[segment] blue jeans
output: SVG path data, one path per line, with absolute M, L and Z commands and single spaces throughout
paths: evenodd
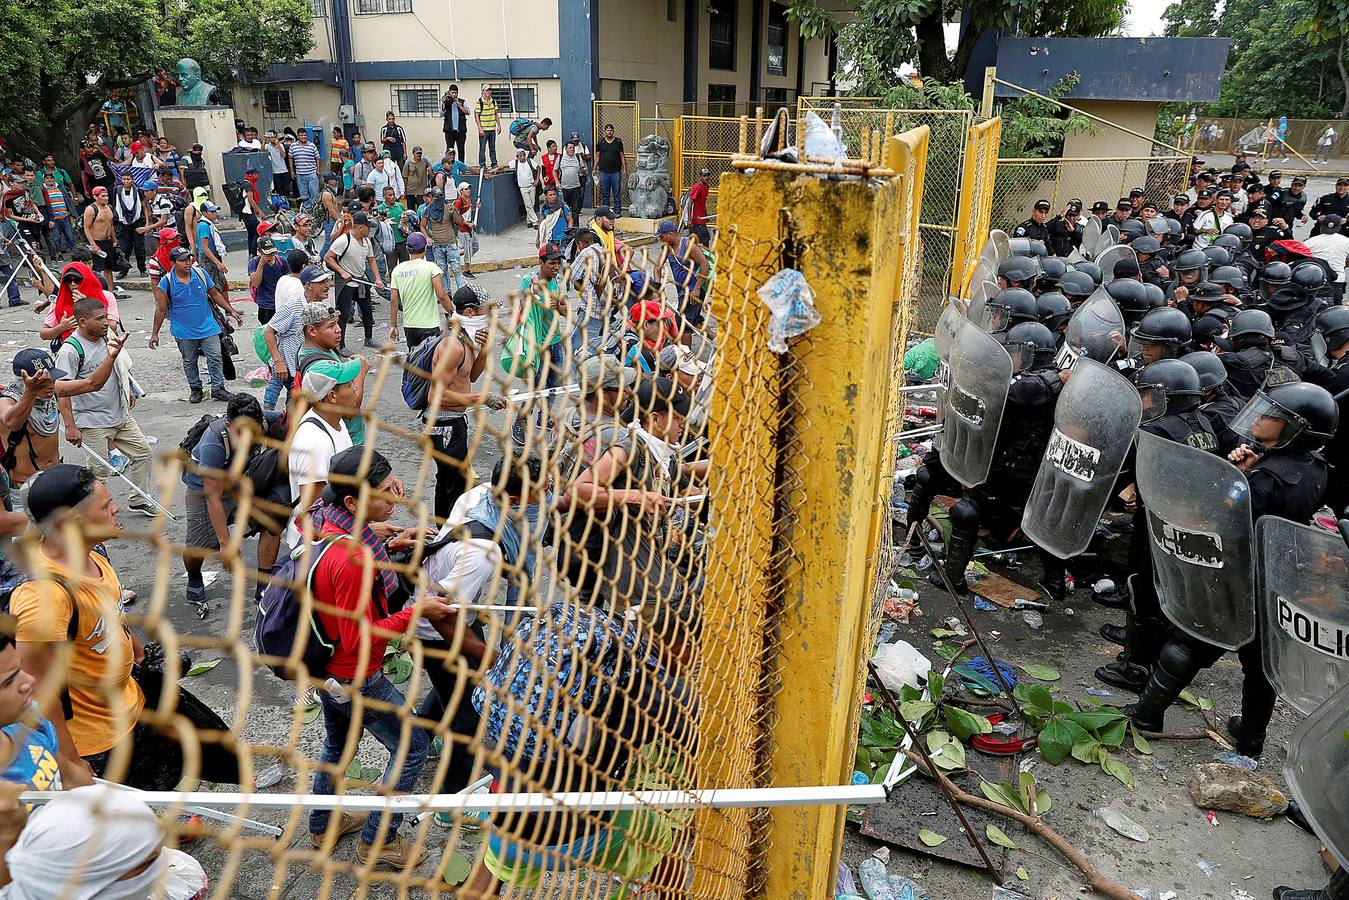
M 317 173 L 312 173 L 307 175 L 297 175 L 296 178 L 299 197 L 302 201 L 307 203 L 320 194 L 320 183 Z
M 574 339 L 577 333 L 575 329 L 561 333 L 559 341 L 548 347 L 549 363 L 544 387 L 549 388 L 558 387 L 570 383 L 575 354 Z M 559 327 L 565 327 L 564 321 L 560 315 L 558 319 Z
M 329 218 L 324 225 L 324 239 L 319 256 L 320 263 L 326 255 L 332 243 L 332 232 L 335 226 L 335 222 Z
M 206 356 L 207 370 L 212 392 L 225 390 L 225 380 L 223 372 L 223 359 L 219 334 L 197 339 L 175 339 L 183 362 L 183 369 L 190 387 L 199 390 L 202 386 L 198 361 L 201 356 Z
M 621 194 L 622 172 L 605 173 L 600 171 L 599 175 L 600 187 L 600 204 L 611 207 L 617 216 L 621 214 Z
M 412 790 L 426 761 L 430 739 L 425 729 L 410 728 L 406 758 L 400 768 L 397 764 L 402 738 L 402 721 L 396 713 L 363 707 L 360 725 L 388 750 L 390 757 L 384 771 L 384 784 L 392 783 L 396 794 L 407 794 Z M 320 762 L 332 765 L 341 761 L 352 722 L 352 702 L 334 700 L 325 690 L 319 690 L 325 733 L 320 756 Z M 397 705 L 404 704 L 405 696 L 378 670 L 359 686 L 362 697 Z M 374 844 L 380 833 L 381 812 L 371 812 L 359 838 L 366 844 Z M 315 773 L 312 788 L 314 794 L 334 794 L 332 779 L 325 768 Z M 328 825 L 330 810 L 313 810 L 309 817 L 310 833 L 323 833 Z M 393 839 L 402 821 L 402 814 L 392 814 L 389 819 L 386 840 Z
M 496 141 L 496 132 L 480 132 L 479 137 L 479 162 L 480 166 L 485 166 L 488 153 L 490 150 L 491 165 L 494 167 L 498 165 Z
M 264 409 L 270 410 L 274 409 L 282 391 L 285 391 L 288 398 L 290 391 L 290 382 L 282 382 L 273 370 L 265 389 L 263 405 Z
M 593 315 L 582 318 L 580 332 L 584 335 L 583 346 L 587 356 L 600 355 L 603 351 L 606 338 L 605 333 L 606 319 L 603 314 L 598 312 Z
M 75 240 L 70 217 L 53 220 L 54 226 L 50 231 L 50 236 L 52 248 L 55 252 L 73 250 L 75 246 Z
M 460 255 L 457 243 L 448 244 L 432 244 L 430 258 L 443 272 L 445 290 L 451 295 L 464 285 Z

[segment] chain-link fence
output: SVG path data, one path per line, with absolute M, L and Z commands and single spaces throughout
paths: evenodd
M 993 210 L 992 227 L 1007 229 L 1028 218 L 1036 200 L 1047 199 L 1056 215 L 1071 200 L 1081 200 L 1087 210 L 1095 201 L 1103 200 L 1113 208 L 1119 198 L 1126 197 L 1133 188 L 1142 188 L 1146 198 L 1157 204 L 1159 210 L 1169 209 L 1172 194 L 1188 189 L 1189 156 L 1155 156 L 1134 158 L 1048 159 L 999 159 L 993 190 Z
M 595 100 L 593 113 L 594 129 L 592 152 L 597 153 L 600 141 L 604 139 L 606 126 L 613 125 L 616 138 L 622 141 L 628 174 L 635 171 L 637 146 L 640 138 L 640 127 L 641 117 L 639 104 L 635 101 L 615 101 Z M 602 199 L 602 182 L 598 168 L 598 158 L 596 157 L 596 167 L 592 175 L 595 205 L 607 204 L 620 206 L 626 209 L 628 205 L 629 192 L 625 177 L 621 177 L 618 189 L 619 201 L 615 204 L 613 198 Z
M 1195 152 L 1199 154 L 1233 154 L 1244 151 L 1249 157 L 1280 158 L 1295 158 L 1292 150 L 1312 161 L 1329 161 L 1341 169 L 1349 166 L 1349 120 L 1290 119 L 1283 128 L 1278 119 L 1200 117 L 1194 125 Z
M 989 233 L 1001 131 L 1001 118 L 995 117 L 986 121 L 971 125 L 966 148 L 952 263 L 949 291 L 954 295 L 967 296 L 968 280 Z
M 301 380 L 284 416 L 232 403 L 233 419 L 205 419 L 194 443 L 157 460 L 156 496 L 177 518 L 119 530 L 104 488 L 82 477 L 62 508 L 29 507 L 43 521 L 18 548 L 38 579 L 14 590 L 10 607 L 21 644 L 56 629 L 72 646 L 40 674 L 36 702 L 52 717 L 70 695 L 73 746 L 107 778 L 149 793 L 90 799 L 76 824 L 95 833 L 44 877 L 51 896 L 95 896 L 97 878 L 133 870 L 167 836 L 170 846 L 188 838 L 214 896 L 530 896 L 606 898 L 638 890 L 669 897 L 785 896 L 792 885 L 820 897 L 835 878 L 831 850 L 803 857 L 802 835 L 832 836 L 848 797 L 813 808 L 721 799 L 707 791 L 792 786 L 837 784 L 851 764 L 858 703 L 824 703 L 840 682 L 859 686 L 882 576 L 904 339 L 915 297 L 927 132 L 891 139 L 895 177 L 867 182 L 770 171 L 727 174 L 721 224 L 712 248 L 638 247 L 630 264 L 664 286 L 639 288 L 600 242 L 582 251 L 560 294 L 546 270 L 523 292 L 454 317 L 405 354 L 388 345 L 369 362 L 337 355 L 338 315 L 322 298 L 306 307 Z M 782 268 L 797 268 L 815 289 L 822 323 L 800 338 L 785 335 L 757 291 Z M 201 584 L 203 564 L 219 583 L 197 619 L 183 609 L 183 585 Z M 145 847 L 121 861 L 84 857 L 106 839 L 113 854 L 133 824 Z M 161 646 L 132 671 L 139 648 L 122 623 Z M 796 523 L 827 520 L 845 527 L 825 537 Z M 37 817 L 76 815 L 61 798 Z M 133 613 L 121 606 L 123 586 L 141 594 Z M 63 841 L 60 824 L 41 833 Z

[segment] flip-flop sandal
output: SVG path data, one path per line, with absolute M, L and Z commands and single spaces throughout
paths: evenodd
M 972 736 L 970 743 L 973 748 L 988 755 L 1001 756 L 1008 756 L 1023 752 L 1033 748 L 1038 744 L 1038 738 L 1034 736 L 1027 738 L 1020 738 L 996 734 L 982 734 Z M 1004 714 L 998 713 L 988 717 L 991 724 L 995 725 L 1001 723 L 1005 718 Z

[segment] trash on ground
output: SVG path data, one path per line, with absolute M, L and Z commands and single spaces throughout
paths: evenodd
M 1195 766 L 1190 773 L 1188 784 L 1193 803 L 1200 808 L 1228 811 L 1255 818 L 1266 819 L 1286 812 L 1289 804 L 1286 796 L 1274 782 L 1238 766 L 1221 763 L 1209 763 Z
M 787 339 L 797 337 L 819 324 L 822 318 L 814 303 L 814 293 L 799 270 L 787 268 L 779 270 L 757 291 L 758 296 L 769 308 L 772 314 L 769 324 L 769 349 L 777 353 L 787 352 Z
M 884 601 L 883 610 L 885 615 L 900 624 L 908 624 L 912 615 L 922 615 L 921 610 L 917 609 L 916 599 L 903 599 L 892 594 Z
M 991 682 L 998 683 L 998 679 L 993 670 L 987 658 L 981 655 L 969 659 L 965 665 L 974 672 Z M 1006 682 L 1008 688 L 1015 689 L 1018 683 L 1015 669 L 1010 665 L 1000 660 L 994 660 L 999 672 L 1002 676 L 1002 680 Z
M 1133 889 L 1133 893 L 1143 900 L 1176 900 L 1177 895 L 1175 891 L 1168 891 L 1162 892 L 1155 888 Z
M 1112 691 L 1103 689 L 1087 688 L 1086 693 L 1091 696 L 1103 698 L 1107 698 L 1114 695 Z
M 931 668 L 931 663 L 925 656 L 906 641 L 901 640 L 894 643 L 881 643 L 872 659 L 882 683 L 889 690 L 897 692 L 906 684 L 912 687 L 919 687 L 919 681 L 926 681 Z
M 1242 755 L 1230 750 L 1224 750 L 1215 755 L 1214 760 L 1221 763 L 1238 767 L 1250 771 L 1255 771 L 1258 765 L 1258 761 L 1250 757 Z
M 998 606 L 980 595 L 974 595 L 973 608 L 978 611 L 994 611 L 1000 608 Z
M 1023 613 L 1022 619 L 1029 628 L 1033 630 L 1037 630 L 1043 626 L 1043 616 L 1037 611 L 1033 610 L 1029 610 Z
M 949 616 L 944 621 L 944 625 L 953 632 L 957 636 L 963 637 L 968 636 L 968 631 L 960 619 L 954 616 Z
M 1148 833 L 1144 827 L 1124 814 L 1110 807 L 1093 809 L 1093 816 L 1101 819 L 1114 831 L 1132 840 L 1139 842 L 1146 842 L 1150 839 Z
M 841 861 L 840 861 L 837 868 L 835 895 L 856 895 L 858 891 L 851 868 Z
M 1220 827 L 1215 813 L 1212 809 L 1206 812 L 1206 819 L 1212 827 Z
M 1254 896 L 1242 889 L 1236 888 L 1229 893 L 1230 900 L 1255 900 Z
M 1210 877 L 1214 877 L 1215 873 L 1215 866 L 1207 860 L 1201 857 L 1198 860 L 1198 866 L 1203 873 Z
M 894 621 L 885 621 L 880 624 L 878 631 L 878 640 L 882 643 L 889 643 L 893 637 L 897 634 L 899 625 Z
M 993 887 L 991 900 L 1032 900 L 1034 899 L 1022 893 L 1002 887 Z
M 807 112 L 806 124 L 805 153 L 808 161 L 831 162 L 842 162 L 846 157 L 846 149 L 840 138 L 822 118 L 813 112 Z

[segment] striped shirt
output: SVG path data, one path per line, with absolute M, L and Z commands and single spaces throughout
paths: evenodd
M 64 219 L 70 217 L 70 211 L 63 191 L 59 187 L 43 189 L 50 218 L 54 220 Z
M 477 105 L 480 128 L 485 133 L 494 132 L 498 124 L 498 109 L 495 101 L 486 101 L 479 99 Z
M 319 161 L 319 154 L 315 145 L 311 143 L 304 143 L 296 142 L 289 148 L 289 154 L 297 176 L 316 175 Z

